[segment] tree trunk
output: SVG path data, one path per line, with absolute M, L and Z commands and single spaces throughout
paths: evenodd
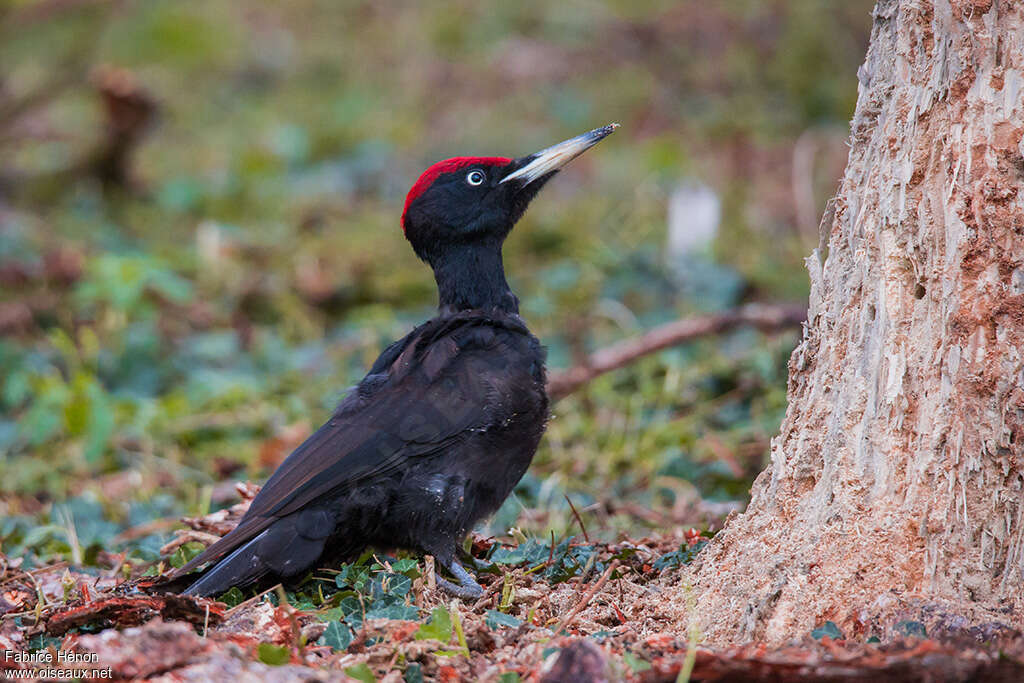
M 787 415 L 771 447 L 772 464 L 755 482 L 748 511 L 731 520 L 700 557 L 692 572 L 697 620 L 710 643 L 762 640 L 772 643 L 802 637 L 829 619 L 849 638 L 890 637 L 898 620 L 921 621 L 931 636 L 954 630 L 988 638 L 1024 624 L 1024 256 L 1024 3 L 1015 0 L 879 0 L 870 45 L 863 67 L 846 171 L 832 209 L 821 226 L 829 243 L 806 260 L 812 281 L 806 335 L 791 357 Z

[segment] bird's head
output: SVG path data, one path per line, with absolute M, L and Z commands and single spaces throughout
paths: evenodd
M 619 124 L 611 124 L 573 138 L 533 154 L 515 159 L 500 157 L 457 157 L 438 162 L 427 169 L 414 184 L 407 196 L 402 217 L 403 230 L 418 256 L 436 268 L 437 262 L 455 248 L 476 246 L 499 249 L 505 238 L 544 184 L 565 165 L 614 131 Z

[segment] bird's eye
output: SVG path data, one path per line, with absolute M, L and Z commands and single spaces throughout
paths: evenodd
M 482 171 L 478 170 L 473 170 L 468 173 L 466 178 L 467 183 L 473 186 L 478 186 L 482 184 L 485 179 L 485 175 Z

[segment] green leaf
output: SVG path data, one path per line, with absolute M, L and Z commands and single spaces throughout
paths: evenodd
M 177 569 L 179 569 L 189 562 L 184 556 L 184 552 L 180 546 L 172 555 L 169 559 L 171 566 Z
M 634 674 L 651 668 L 651 664 L 644 660 L 626 651 L 623 655 L 624 660 Z
M 407 666 L 403 674 L 404 683 L 423 683 L 424 680 L 422 672 L 422 668 L 420 664 L 416 662 L 410 662 Z
M 53 524 L 36 526 L 29 529 L 22 540 L 23 547 L 32 548 L 40 545 L 51 540 L 55 537 L 61 537 L 65 536 L 67 530 L 60 526 Z
M 707 541 L 701 540 L 696 545 L 691 548 L 686 543 L 682 544 L 678 550 L 666 554 L 656 560 L 652 565 L 654 569 L 661 570 L 678 567 L 690 563 L 701 549 L 706 545 Z
M 366 683 L 375 683 L 376 677 L 365 662 L 363 662 L 347 668 L 343 671 L 350 677 Z
M 288 591 L 286 594 L 287 602 L 294 608 L 303 612 L 309 612 L 314 611 L 318 608 L 319 604 L 312 595 L 305 592 L 296 592 Z
M 499 683 L 520 683 L 521 679 L 519 674 L 516 672 L 504 672 L 499 675 Z
M 278 646 L 271 643 L 261 643 L 258 647 L 258 657 L 260 661 L 266 664 L 276 666 L 287 664 L 290 660 L 291 656 L 290 649 L 286 646 Z
M 369 579 L 369 571 L 367 567 L 360 565 L 345 565 L 335 577 L 336 586 L 340 588 L 350 587 L 357 591 L 361 591 Z
M 191 283 L 172 272 L 167 270 L 152 270 L 149 276 L 148 282 L 149 286 L 167 298 L 179 304 L 188 302 L 192 295 L 192 287 Z
M 365 617 L 367 619 L 417 620 L 419 617 L 419 608 L 413 605 L 394 604 L 390 605 L 375 606 L 367 610 Z
M 29 380 L 30 376 L 28 372 L 24 371 L 12 371 L 7 377 L 3 385 L 2 393 L 0 393 L 4 403 L 11 407 L 19 405 L 28 399 L 32 392 Z
M 338 607 L 340 611 L 342 620 L 355 631 L 361 630 L 363 622 L 363 606 L 357 597 L 350 596 L 342 599 Z
M 813 638 L 819 640 L 825 637 L 828 637 L 834 640 L 843 638 L 842 633 L 834 622 L 830 621 L 826 621 L 824 624 L 812 630 L 811 635 Z
M 520 619 L 493 609 L 487 611 L 485 615 L 485 622 L 488 628 L 493 629 L 497 629 L 500 627 L 518 627 L 523 623 Z
M 496 564 L 511 565 L 526 563 L 532 566 L 547 560 L 552 553 L 550 544 L 531 538 L 513 548 L 498 547 L 491 554 L 489 559 Z M 561 548 L 561 544 L 555 551 L 556 554 Z M 565 548 L 569 543 L 565 542 Z
M 328 626 L 319 640 L 321 644 L 329 646 L 336 650 L 346 650 L 353 640 L 353 631 L 346 625 L 337 621 L 332 621 Z
M 61 645 L 62 638 L 51 637 L 44 634 L 39 634 L 29 638 L 28 644 L 28 648 L 30 651 L 34 651 L 52 647 L 56 649 Z
M 490 557 L 490 561 L 496 564 L 511 565 L 516 565 L 526 561 L 526 554 L 520 547 L 512 548 L 508 548 L 500 547 L 493 552 Z
M 446 607 L 435 607 L 427 624 L 421 625 L 416 633 L 415 638 L 418 640 L 435 639 L 447 644 L 452 636 L 452 622 L 450 613 Z
M 102 390 L 97 387 L 91 402 L 84 447 L 84 456 L 88 462 L 96 462 L 103 453 L 115 428 L 114 407 L 112 403 L 108 401 Z
M 380 572 L 374 578 L 371 593 L 375 599 L 384 595 L 395 596 L 401 598 L 408 594 L 412 586 L 412 579 L 402 574 L 398 573 Z
M 395 573 L 402 574 L 412 579 L 418 578 L 421 574 L 418 568 L 418 563 L 415 559 L 409 558 L 404 558 L 399 560 L 398 560 L 392 564 L 392 569 Z
M 915 621 L 900 621 L 894 625 L 894 630 L 897 635 L 908 637 L 918 637 L 923 638 L 927 637 L 926 628 L 923 623 Z
M 190 542 L 179 547 L 173 554 L 170 559 L 170 564 L 176 568 L 180 568 L 186 564 L 192 559 L 200 554 L 204 549 L 201 543 Z
M 72 392 L 71 399 L 64 407 L 64 420 L 67 433 L 74 437 L 85 437 L 84 454 L 87 461 L 94 463 L 103 452 L 115 426 L 112 403 L 96 378 L 86 372 L 78 372 L 71 383 Z
M 237 587 L 233 586 L 226 592 L 216 599 L 230 607 L 236 606 L 245 600 L 245 597 L 242 591 Z

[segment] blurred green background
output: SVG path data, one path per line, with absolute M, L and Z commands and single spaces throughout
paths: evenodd
M 871 0 L 523 2 L 289 2 L 42 0 L 0 2 L 0 540 L 7 555 L 53 555 L 125 550 L 150 558 L 168 529 L 132 546 L 110 540 L 120 530 L 232 502 L 230 480 L 260 479 L 320 422 L 386 344 L 432 314 L 436 297 L 431 273 L 408 249 L 398 223 L 405 192 L 427 164 L 455 154 L 521 155 L 614 120 L 623 128 L 551 182 L 506 243 L 506 266 L 529 326 L 549 347 L 551 368 L 564 368 L 598 348 L 685 315 L 753 302 L 801 302 L 808 287 L 802 260 L 818 244 L 817 220 L 843 169 L 847 128 L 869 31 Z M 561 534 L 574 522 L 564 495 L 571 496 L 593 536 L 717 523 L 728 510 L 742 505 L 785 410 L 786 361 L 798 335 L 740 331 L 661 352 L 599 379 L 556 405 L 548 433 L 530 472 L 489 529 Z M 693 219 L 708 235 L 682 248 L 668 233 L 685 239 Z

